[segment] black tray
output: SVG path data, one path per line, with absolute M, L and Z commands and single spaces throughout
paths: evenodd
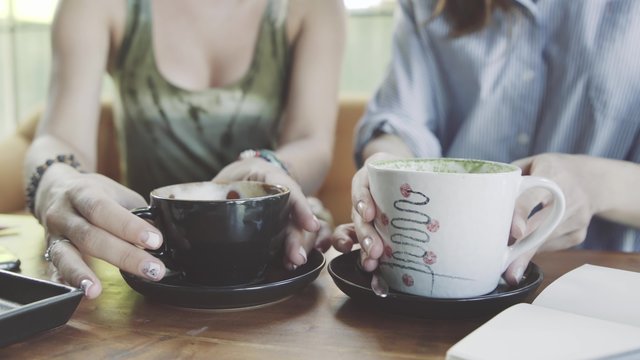
M 8 271 L 0 270 L 0 347 L 21 341 L 40 332 L 60 326 L 67 322 L 77 307 L 83 296 L 82 290 L 47 281 L 32 278 Z

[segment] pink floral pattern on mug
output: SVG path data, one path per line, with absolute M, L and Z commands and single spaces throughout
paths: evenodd
M 389 225 L 389 219 L 387 215 L 383 213 L 381 213 L 380 217 L 380 221 L 385 227 Z
M 384 245 L 384 248 L 383 253 L 386 257 L 391 258 L 393 255 L 393 249 L 388 245 Z
M 424 263 L 428 265 L 432 265 L 432 264 L 436 263 L 437 259 L 437 254 L 436 254 L 432 251 L 427 251 L 425 254 L 425 256 L 423 258 Z
M 439 220 L 431 219 L 427 225 L 426 227 L 428 231 L 434 233 L 438 231 L 440 226 L 440 225 L 438 221 Z
M 414 280 L 412 276 L 408 274 L 404 273 L 402 277 L 402 280 L 405 286 L 410 287 L 414 285 Z
M 401 195 L 405 198 L 409 197 L 410 193 L 412 190 L 411 186 L 409 184 L 405 183 L 401 185 L 400 189 Z

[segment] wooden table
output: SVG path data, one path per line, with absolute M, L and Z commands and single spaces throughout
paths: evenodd
M 26 341 L 0 349 L 0 359 L 62 358 L 67 359 L 165 359 L 188 358 L 249 359 L 442 359 L 449 347 L 486 321 L 488 317 L 456 320 L 414 318 L 386 313 L 377 313 L 362 307 L 338 290 L 325 268 L 316 281 L 294 296 L 280 302 L 253 309 L 228 311 L 202 310 L 190 310 L 166 306 L 149 302 L 127 285 L 114 267 L 102 262 L 93 264 L 103 282 L 104 293 L 96 300 L 84 300 L 66 325 L 38 335 Z M 544 272 L 544 281 L 538 292 L 555 279 L 570 270 L 586 263 L 640 271 L 640 254 L 584 251 L 565 251 L 538 255 L 534 260 Z M 34 277 L 49 278 L 48 265 L 41 259 L 44 248 L 42 230 L 32 218 L 1 215 L 0 224 L 19 224 L 19 236 L 0 236 L 0 243 L 18 254 L 22 261 L 22 273 Z M 338 254 L 334 251 L 326 254 L 328 261 Z

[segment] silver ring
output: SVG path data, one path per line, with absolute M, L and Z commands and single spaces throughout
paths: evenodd
M 62 242 L 65 242 L 71 244 L 70 240 L 66 239 L 55 239 L 57 240 L 53 240 L 49 245 L 44 254 L 44 259 L 49 262 L 52 262 L 51 253 L 52 249 L 58 244 Z

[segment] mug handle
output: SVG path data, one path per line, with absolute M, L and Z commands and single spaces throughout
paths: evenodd
M 540 246 L 558 225 L 564 216 L 565 206 L 565 198 L 563 192 L 557 184 L 550 180 L 545 178 L 534 176 L 524 176 L 519 191 L 518 196 L 528 189 L 535 188 L 543 188 L 551 192 L 553 196 L 553 207 L 550 213 L 545 219 L 543 223 L 531 233 L 516 243 L 508 247 L 506 258 L 502 268 L 503 273 L 511 263 L 518 257 L 527 252 Z
M 156 215 L 153 210 L 151 206 L 144 207 L 138 208 L 131 210 L 133 214 L 143 219 L 152 221 L 156 221 Z M 162 261 L 167 265 L 168 261 L 168 256 L 167 258 L 168 250 L 164 241 L 160 248 L 153 250 L 149 249 L 145 249 L 145 251 L 158 258 Z

